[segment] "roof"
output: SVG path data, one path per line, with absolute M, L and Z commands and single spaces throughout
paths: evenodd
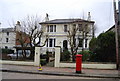
M 114 25 L 105 32 L 107 32 L 115 30 L 115 25 Z
M 39 23 L 40 24 L 64 24 L 77 22 L 87 22 L 94 23 L 94 21 L 90 21 L 81 19 L 54 19 L 56 20 L 52 20 Z
M 0 32 L 2 31 L 3 32 L 14 32 L 14 28 L 2 28 L 1 27 Z

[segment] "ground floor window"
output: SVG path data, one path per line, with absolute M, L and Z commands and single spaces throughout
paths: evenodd
M 85 48 L 87 48 L 87 43 L 88 39 L 85 39 Z
M 83 45 L 83 39 L 80 38 L 79 41 L 79 47 L 82 47 Z
M 8 49 L 8 46 L 5 46 L 5 49 Z
M 47 41 L 47 47 L 55 47 L 56 39 L 54 38 L 49 38 Z

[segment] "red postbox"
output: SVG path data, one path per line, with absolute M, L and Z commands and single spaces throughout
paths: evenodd
M 82 63 L 82 55 L 78 54 L 77 56 L 76 54 L 76 73 L 81 73 Z

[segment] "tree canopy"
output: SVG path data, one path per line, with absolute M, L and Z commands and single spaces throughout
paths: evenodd
M 116 50 L 115 37 L 115 33 L 110 31 L 110 32 L 101 33 L 97 38 L 93 38 L 90 43 L 90 52 L 91 50 L 94 54 L 92 59 L 95 61 L 106 62 L 115 62 L 116 60 Z

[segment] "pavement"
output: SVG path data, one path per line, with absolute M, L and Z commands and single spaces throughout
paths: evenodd
M 80 74 L 76 73 L 76 69 L 74 68 L 58 68 L 54 67 L 42 66 L 42 71 L 39 71 L 38 68 L 40 67 L 32 66 L 28 66 L 18 65 L 14 65 L 2 64 L 2 66 L 0 70 L 0 71 L 5 72 L 13 72 L 22 73 L 37 74 L 50 75 L 65 76 L 71 76 L 82 77 L 86 77 L 101 78 L 119 78 L 120 80 L 120 73 L 119 75 L 120 71 L 116 70 L 105 70 L 101 69 L 103 70 L 97 69 L 82 69 L 82 73 Z

